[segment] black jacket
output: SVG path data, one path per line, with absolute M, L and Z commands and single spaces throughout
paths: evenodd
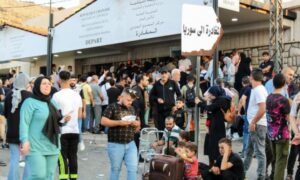
M 137 86 L 134 86 L 133 89 L 137 92 L 136 97 L 137 98 L 133 101 L 133 105 L 139 117 L 141 122 L 141 126 L 142 128 L 145 127 L 144 117 L 145 111 L 145 104 L 144 91 L 141 87 Z
M 162 112 L 163 111 L 171 111 L 172 108 L 175 104 L 175 92 L 177 96 L 177 97 L 181 97 L 181 93 L 177 83 L 176 82 L 172 80 L 168 80 L 163 86 L 160 82 L 161 81 L 157 81 L 154 85 L 150 93 L 150 101 L 155 102 L 157 103 L 157 99 L 160 98 L 164 100 L 164 103 L 162 104 L 158 104 L 158 111 Z
M 21 91 L 22 100 L 19 104 L 17 109 L 16 109 L 14 113 L 11 113 L 12 105 L 12 96 L 13 92 L 8 93 L 5 99 L 4 112 L 4 116 L 6 117 L 7 121 L 7 136 L 6 134 L 7 142 L 9 143 L 18 144 L 20 143 L 19 138 L 19 133 L 20 115 L 20 110 L 23 103 L 25 99 L 31 96 L 31 93 L 27 91 L 23 90 L 24 91 Z

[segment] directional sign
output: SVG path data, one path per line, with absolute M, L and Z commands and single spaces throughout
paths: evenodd
M 218 2 L 218 6 L 221 8 L 227 9 L 233 11 L 239 12 L 240 8 L 240 4 L 239 0 L 219 0 Z
M 207 56 L 205 55 L 211 56 L 219 43 L 223 34 L 223 31 L 219 20 L 212 7 L 195 5 L 183 4 L 182 17 L 181 37 L 182 45 L 182 54 L 186 56 Z

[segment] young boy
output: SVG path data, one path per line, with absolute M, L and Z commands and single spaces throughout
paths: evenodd
M 177 149 L 175 151 L 185 162 L 185 172 L 184 179 L 187 180 L 196 180 L 199 178 L 198 173 L 198 160 L 196 156 L 197 151 L 197 147 L 195 144 L 188 142 L 187 142 L 184 149 L 186 150 L 184 151 Z
M 173 116 L 175 120 L 176 125 L 181 129 L 184 129 L 185 119 L 184 101 L 183 98 L 179 98 L 181 97 L 177 98 L 176 103 L 176 109 L 174 113 L 173 112 Z
M 239 155 L 233 152 L 232 151 L 232 144 L 231 140 L 226 138 L 223 138 L 218 141 L 219 147 L 220 155 L 213 166 L 209 171 L 209 174 L 207 174 L 203 173 L 203 178 L 206 179 L 211 179 L 238 180 L 244 180 L 245 176 L 244 171 L 243 162 Z

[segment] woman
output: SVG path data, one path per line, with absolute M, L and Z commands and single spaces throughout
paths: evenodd
M 20 158 L 19 143 L 20 145 L 19 136 L 20 113 L 20 108 L 25 100 L 26 99 L 31 96 L 31 93 L 26 90 L 26 88 L 29 82 L 29 78 L 26 74 L 22 73 L 18 74 L 20 75 L 17 75 L 15 80 L 13 84 L 13 91 L 8 94 L 7 95 L 5 99 L 5 108 L 4 114 L 7 120 L 7 142 L 9 143 L 10 159 L 10 163 L 8 178 L 10 180 L 19 180 L 19 162 Z M 26 172 L 28 172 L 28 166 L 26 166 L 25 171 L 23 177 L 26 176 Z
M 238 63 L 238 67 L 235 77 L 234 87 L 239 93 L 242 88 L 242 78 L 246 76 L 250 76 L 251 70 L 251 60 L 248 56 L 248 59 L 244 53 L 240 53 L 241 60 L 239 64 Z
M 209 101 L 211 102 L 210 104 L 206 106 L 206 109 L 208 114 L 208 118 L 210 122 L 209 125 L 209 132 L 207 146 L 208 154 L 210 162 L 210 165 L 220 156 L 218 144 L 218 141 L 223 138 L 226 137 L 225 124 L 225 120 L 223 112 L 227 112 L 228 109 L 230 109 L 231 103 L 231 98 L 227 96 L 225 96 L 225 92 L 223 88 L 219 86 L 212 86 L 208 91 L 209 95 L 208 96 Z
M 56 103 L 52 101 L 50 96 L 51 88 L 51 83 L 49 79 L 45 77 L 40 77 L 35 80 L 33 91 L 33 96 L 25 100 L 21 108 L 20 117 L 20 140 L 22 144 L 21 147 L 21 153 L 26 156 L 26 164 L 28 164 L 30 168 L 30 174 L 28 178 L 30 180 L 53 180 L 55 171 L 57 164 L 59 151 L 58 146 L 59 122 L 62 118 L 59 112 L 54 105 Z M 64 117 L 65 122 L 70 120 L 70 116 Z

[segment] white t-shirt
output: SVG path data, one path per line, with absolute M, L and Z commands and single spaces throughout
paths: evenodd
M 107 94 L 107 90 L 111 87 L 109 83 L 108 82 L 106 83 L 105 84 L 101 86 L 101 92 L 103 96 L 102 106 L 103 105 L 108 105 L 109 99 Z
M 185 66 L 186 70 L 190 69 L 190 66 L 192 66 L 191 60 L 186 58 L 187 59 L 179 60 L 178 65 L 178 67 L 183 66 Z
M 259 103 L 266 103 L 266 101 L 268 94 L 264 86 L 262 85 L 260 85 L 255 88 L 251 90 L 251 94 L 250 96 L 248 108 L 247 113 L 247 117 L 249 124 L 250 124 L 255 116 L 259 109 Z M 257 125 L 260 125 L 267 126 L 267 122 L 266 115 L 265 113 L 262 118 L 257 122 Z
M 300 92 L 298 93 L 296 93 L 298 94 L 294 97 L 290 113 L 290 117 L 291 116 L 298 119 L 299 117 L 300 119 L 300 111 L 297 111 L 298 106 L 300 102 Z
M 60 108 L 61 112 L 63 116 L 67 115 L 71 115 L 71 120 L 67 122 L 66 123 L 65 125 L 61 127 L 61 132 L 62 134 L 73 133 L 77 133 L 79 134 L 78 120 L 78 116 L 79 108 L 82 108 L 82 101 L 80 95 L 73 90 L 71 89 L 62 89 L 53 95 L 53 99 L 57 102 Z

